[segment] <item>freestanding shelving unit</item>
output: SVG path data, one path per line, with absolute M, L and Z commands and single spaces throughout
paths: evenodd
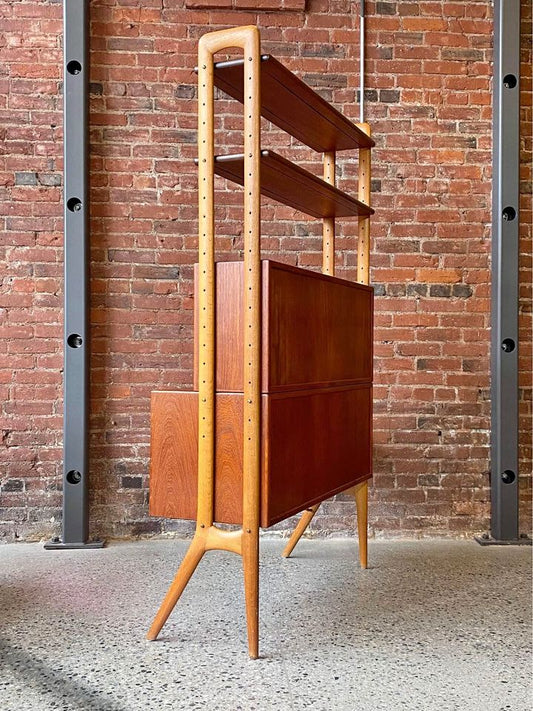
M 283 555 L 289 554 L 322 500 L 355 486 L 361 563 L 366 568 L 367 508 L 367 483 L 371 475 L 372 350 L 373 292 L 369 285 L 370 151 L 373 144 L 368 125 L 354 125 L 268 54 L 261 56 L 259 29 L 249 26 L 205 34 L 200 40 L 198 56 L 198 117 L 199 259 L 195 276 L 195 391 L 153 392 L 150 497 L 151 515 L 196 519 L 196 533 L 149 631 L 148 639 L 156 638 L 204 553 L 216 548 L 241 554 L 243 562 L 249 650 L 251 658 L 258 657 L 259 530 L 298 512 L 306 510 Z M 323 220 L 323 274 L 260 258 L 260 197 L 261 193 Z M 244 261 L 215 263 L 214 240 L 214 173 L 244 185 Z M 244 154 L 214 157 L 214 89 L 215 85 L 244 104 Z M 324 180 L 270 151 L 260 149 L 260 116 L 266 118 L 324 156 Z M 358 284 L 334 277 L 335 217 L 359 217 Z M 359 151 L 359 193 L 358 200 L 335 188 L 335 151 L 349 149 Z M 214 63 L 214 53 L 234 47 L 243 49 L 243 59 Z M 222 530 L 216 523 L 238 524 L 237 530 Z

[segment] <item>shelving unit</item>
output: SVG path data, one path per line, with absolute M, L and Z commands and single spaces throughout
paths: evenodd
M 155 640 L 205 551 L 215 549 L 228 550 L 242 555 L 250 657 L 258 657 L 259 531 L 300 511 L 305 511 L 283 554 L 288 556 L 323 499 L 355 486 L 361 565 L 366 568 L 367 508 L 367 481 L 371 476 L 372 356 L 373 290 L 368 286 L 370 201 L 370 130 L 367 124 L 354 125 L 269 55 L 260 55 L 259 29 L 249 26 L 205 34 L 200 40 L 198 56 L 198 105 L 199 261 L 195 274 L 195 391 L 164 391 L 152 393 L 151 515 L 197 520 L 194 538 L 147 636 Z M 323 274 L 260 259 L 260 194 L 323 220 Z M 215 173 L 244 186 L 244 260 L 239 262 L 214 263 L 214 177 Z M 214 155 L 213 98 L 215 85 L 244 104 L 244 154 L 218 157 Z M 271 151 L 260 149 L 260 116 L 265 117 L 324 156 L 323 180 Z M 358 217 L 358 284 L 334 277 L 335 219 L 339 217 Z M 350 149 L 359 151 L 358 200 L 335 188 L 335 151 Z M 243 49 L 243 59 L 214 63 L 215 52 L 235 47 Z M 237 530 L 220 529 L 215 523 L 236 524 Z

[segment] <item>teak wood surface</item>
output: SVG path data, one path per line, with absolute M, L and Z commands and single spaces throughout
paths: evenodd
M 266 528 L 371 476 L 371 429 L 370 424 L 371 390 L 369 385 L 262 395 L 261 482 L 260 525 Z M 194 392 L 162 391 L 152 393 L 152 453 L 150 507 L 150 515 L 192 520 L 196 518 L 197 497 L 198 435 L 197 421 L 198 394 Z M 242 457 L 242 421 L 243 393 L 216 393 L 216 425 L 214 518 L 217 523 L 243 524 L 242 503 L 243 478 Z M 353 432 L 353 436 L 346 438 L 345 431 Z
M 261 89 L 261 114 L 267 119 L 316 151 L 322 153 L 343 150 L 351 150 L 373 146 L 374 142 L 360 126 L 351 122 L 271 55 L 262 55 L 260 71 Z M 215 85 L 231 96 L 242 102 L 244 97 L 243 86 L 243 67 L 246 63 L 241 59 L 215 63 Z
M 262 329 L 261 352 L 262 366 L 261 389 L 263 393 L 371 382 L 372 372 L 373 290 L 366 286 L 269 260 L 262 260 L 261 300 L 262 308 Z M 216 266 L 216 391 L 221 392 L 243 392 L 243 343 L 244 311 L 242 298 L 244 270 L 243 262 L 219 262 Z M 198 292 L 197 268 L 195 269 L 195 305 Z M 196 357 L 194 367 L 194 388 L 198 383 Z M 195 354 L 198 335 L 195 329 Z
M 261 152 L 260 169 L 260 184 L 261 194 L 289 206 L 306 214 L 317 218 L 367 216 L 373 213 L 372 209 L 367 205 L 336 188 L 334 184 L 330 184 L 272 151 L 264 150 Z M 220 155 L 215 158 L 215 173 L 241 185 L 244 179 L 244 154 Z

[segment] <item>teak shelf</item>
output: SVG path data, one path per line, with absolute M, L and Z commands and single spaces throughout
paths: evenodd
M 260 158 L 260 193 L 304 213 L 318 218 L 337 217 L 370 216 L 373 212 L 371 208 L 279 155 L 269 150 L 262 150 Z M 215 156 L 215 173 L 241 185 L 244 185 L 244 154 Z
M 206 550 L 225 549 L 242 555 L 250 657 L 258 657 L 259 531 L 301 511 L 305 511 L 282 555 L 289 556 L 322 501 L 353 486 L 357 508 L 360 562 L 367 567 L 367 483 L 372 471 L 372 361 L 373 291 L 369 286 L 370 149 L 373 144 L 368 124 L 354 125 L 269 55 L 261 55 L 258 28 L 251 26 L 205 34 L 200 40 L 198 57 L 199 111 L 198 149 L 199 195 L 199 262 L 195 269 L 194 391 L 159 391 L 152 394 L 151 434 L 150 511 L 151 515 L 196 520 L 195 536 L 147 635 L 155 640 Z M 323 220 L 323 274 L 260 258 L 260 198 L 262 194 Z M 240 262 L 214 262 L 214 174 L 244 185 L 244 259 Z M 236 156 L 214 156 L 213 97 L 215 85 L 244 104 L 244 153 Z M 261 114 L 324 155 L 324 176 L 319 178 L 259 145 Z M 355 217 L 359 220 L 357 283 L 334 277 L 335 217 Z M 357 149 L 359 154 L 358 200 L 335 188 L 335 150 Z M 244 59 L 214 63 L 214 53 L 232 47 L 243 48 Z M 216 523 L 237 525 L 237 530 L 221 529 Z
M 270 55 L 261 55 L 260 60 L 259 74 L 261 101 L 260 105 L 261 115 L 306 145 L 321 153 L 351 149 L 370 148 L 375 144 L 367 132 L 351 122 L 296 76 Z M 239 59 L 214 63 L 214 81 L 216 86 L 232 97 L 243 103 L 243 73 L 244 59 Z

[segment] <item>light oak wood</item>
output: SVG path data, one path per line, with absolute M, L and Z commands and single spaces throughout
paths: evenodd
M 170 587 L 147 634 L 147 639 L 151 641 L 155 640 L 176 604 L 204 554 L 208 550 L 226 550 L 241 554 L 243 545 L 242 541 L 243 531 L 223 531 L 213 526 L 207 528 L 200 525 L 193 539 Z
M 258 658 L 259 554 L 260 484 L 261 400 L 261 276 L 260 253 L 260 78 L 260 40 L 258 28 L 252 26 L 246 31 L 243 44 L 244 62 L 244 282 L 244 400 L 243 497 L 243 565 L 249 654 L 251 658 Z
M 368 484 L 364 483 L 354 490 L 357 512 L 357 517 L 360 563 L 362 568 L 367 569 L 368 525 Z M 357 274 L 359 283 L 364 284 L 370 284 L 370 218 L 360 216 L 359 221 Z M 371 202 L 371 150 L 365 147 L 359 149 L 359 160 L 358 193 L 359 200 L 370 206 Z M 369 123 L 362 123 L 357 126 L 370 137 L 372 132 Z
M 212 529 L 214 517 L 215 483 L 214 478 L 215 456 L 215 322 L 214 203 L 214 112 L 213 54 L 231 46 L 243 49 L 244 99 L 244 360 L 243 368 L 244 384 L 243 471 L 243 525 L 246 541 L 239 551 L 243 556 L 249 647 L 250 657 L 258 657 L 258 569 L 260 458 L 260 357 L 261 314 L 260 305 L 260 185 L 259 181 L 260 141 L 260 42 L 258 29 L 255 25 L 208 33 L 200 39 L 198 50 L 198 103 L 199 257 L 198 280 L 198 490 L 197 525 L 194 539 L 149 633 L 149 639 L 155 639 L 206 549 L 205 531 Z M 234 538 L 217 536 L 217 547 L 236 552 Z
M 369 284 L 370 244 L 370 219 L 367 217 L 359 217 L 358 255 L 357 268 L 358 282 L 362 284 Z M 358 196 L 360 201 L 369 206 L 370 206 L 371 187 L 371 150 L 368 148 L 360 148 L 359 153 Z M 358 127 L 370 137 L 371 131 L 369 124 L 363 123 Z
M 156 639 L 163 626 L 168 618 L 199 563 L 205 551 L 203 536 L 197 533 L 192 541 L 171 585 L 167 592 L 147 634 L 147 639 L 152 641 Z
M 316 504 L 303 512 L 299 521 L 283 551 L 282 552 L 282 557 L 289 557 L 291 554 L 294 548 L 309 525 L 312 519 L 319 508 L 321 504 Z
M 335 271 L 335 217 L 325 217 L 323 220 L 323 253 L 322 272 L 325 274 L 334 275 Z M 335 152 L 326 152 L 323 158 L 323 177 L 325 182 L 331 186 L 335 186 Z
M 368 564 L 367 544 L 368 536 L 368 482 L 365 481 L 354 487 L 354 494 L 356 503 L 359 546 L 359 555 L 361 568 L 366 569 Z

